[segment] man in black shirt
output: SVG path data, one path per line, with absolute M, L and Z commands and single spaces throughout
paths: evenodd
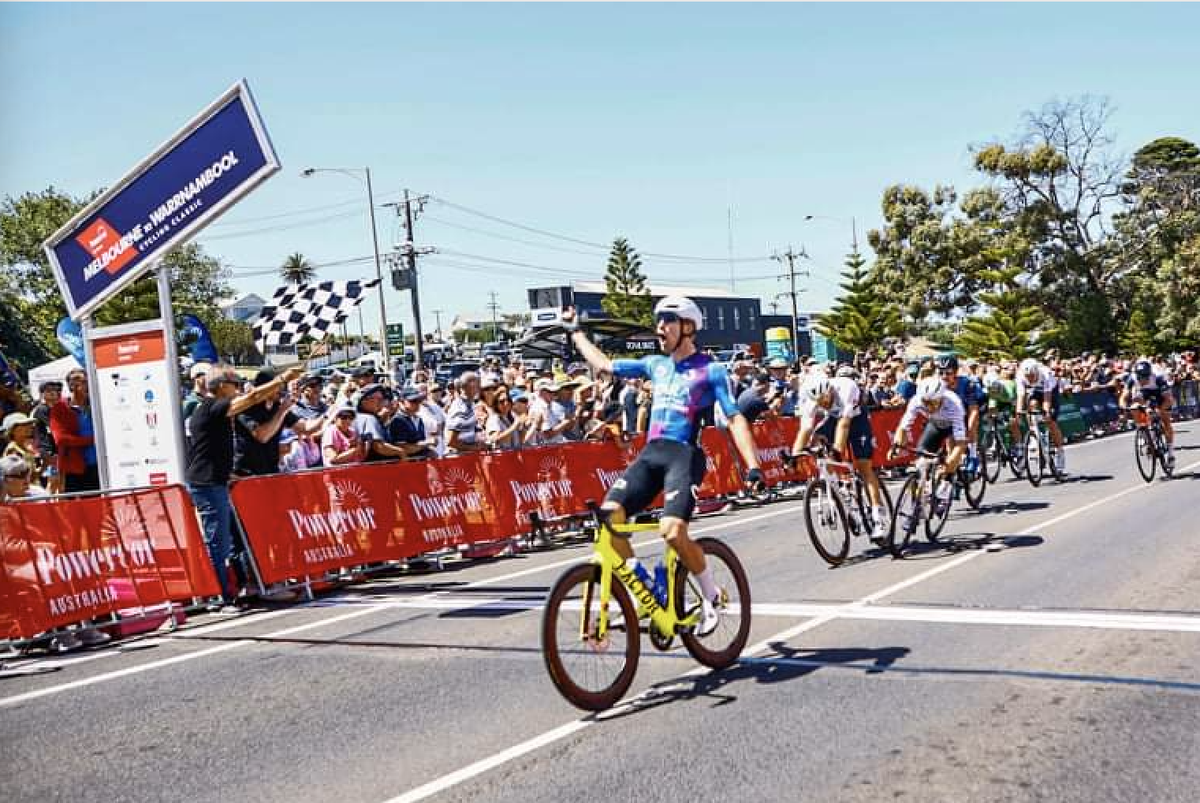
M 261 384 L 248 393 L 238 395 L 242 382 L 230 366 L 219 364 L 212 367 L 206 381 L 207 390 L 211 395 L 203 399 L 186 422 L 188 448 L 185 481 L 200 517 L 204 537 L 216 574 L 221 585 L 224 605 L 222 612 L 236 612 L 232 605 L 237 593 L 229 582 L 225 564 L 232 550 L 231 507 L 228 486 L 233 471 L 234 459 L 233 418 L 280 391 L 292 379 L 299 375 L 299 369 L 290 369 L 279 377 Z
M 305 436 L 321 429 L 324 423 L 323 417 L 303 419 L 292 412 L 292 401 L 283 384 L 278 386 L 261 401 L 235 416 L 234 421 L 235 444 L 234 471 L 235 476 L 258 476 L 278 473 L 279 445 L 280 432 L 284 429 L 291 429 L 299 436 Z M 274 372 L 263 370 L 255 376 L 254 384 L 257 389 L 275 381 Z
M 389 443 L 402 449 L 409 459 L 426 459 L 434 456 L 431 447 L 437 440 L 427 436 L 420 412 L 426 394 L 418 388 L 409 387 L 403 391 L 401 397 L 401 406 L 397 413 L 390 421 L 386 429 L 387 439 Z
M 770 376 L 766 374 L 760 374 L 754 378 L 749 388 L 738 396 L 736 402 L 739 409 L 748 423 L 752 423 L 768 412 L 771 408 L 768 398 L 771 380 Z
M 50 494 L 62 493 L 63 482 L 57 466 L 57 449 L 50 427 L 50 410 L 61 398 L 63 385 L 60 381 L 49 380 L 41 382 L 38 388 L 40 399 L 29 415 L 37 421 L 36 430 L 38 443 L 45 468 L 42 476 L 43 485 Z

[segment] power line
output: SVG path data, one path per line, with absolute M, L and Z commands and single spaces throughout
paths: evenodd
M 495 216 L 431 195 L 429 199 L 454 209 L 501 224 L 550 238 L 607 251 L 611 249 L 611 244 L 598 243 L 552 232 Z M 707 257 L 644 251 L 639 251 L 640 256 L 691 262 L 705 262 L 726 264 L 731 261 L 736 262 L 767 262 L 771 260 L 771 256 L 753 257 L 742 257 L 731 260 L 727 257 Z
M 361 210 L 350 210 L 352 211 L 322 217 L 311 220 L 307 220 L 250 230 L 225 233 L 203 237 L 202 241 L 217 241 L 233 239 L 261 234 L 310 226 L 361 215 Z

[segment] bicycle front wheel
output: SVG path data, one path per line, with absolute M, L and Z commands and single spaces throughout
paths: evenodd
M 610 708 L 625 694 L 632 682 L 639 660 L 640 640 L 636 609 L 626 589 L 614 578 L 611 597 L 607 606 L 608 628 L 602 639 L 597 634 L 600 612 L 600 566 L 584 564 L 569 568 L 553 586 L 544 611 L 542 626 L 542 646 L 544 661 L 552 682 L 565 699 L 582 710 L 599 711 Z
M 931 543 L 936 542 L 944 528 L 952 505 L 952 494 L 945 501 L 941 501 L 945 485 L 950 484 L 953 489 L 954 478 L 945 478 L 935 469 L 930 469 L 934 472 L 930 485 L 931 490 L 928 514 L 925 519 L 925 532 L 927 540 Z
M 1135 435 L 1135 454 L 1138 470 L 1145 482 L 1149 483 L 1153 481 L 1157 466 L 1157 457 L 1152 439 L 1149 432 L 1144 428 L 1139 428 Z
M 839 496 L 826 480 L 816 479 L 809 483 L 806 489 L 804 501 L 804 512 L 806 525 L 811 542 L 820 556 L 830 565 L 837 566 L 845 560 L 849 547 L 849 527 L 846 514 Z
M 1030 483 L 1036 488 L 1040 485 L 1045 469 L 1046 457 L 1042 448 L 1042 443 L 1035 428 L 1027 435 L 1025 447 L 1025 473 Z
M 902 486 L 896 502 L 889 532 L 888 548 L 894 557 L 901 558 L 916 530 L 921 516 L 920 483 L 918 475 L 914 474 L 908 477 Z
M 719 670 L 731 666 L 739 657 L 749 636 L 752 612 L 749 582 L 743 567 L 733 550 L 720 540 L 708 537 L 697 539 L 696 543 L 704 552 L 708 568 L 712 571 L 714 580 L 723 593 L 719 622 L 713 631 L 703 636 L 688 631 L 680 634 L 684 646 L 694 659 L 705 666 Z M 700 585 L 681 562 L 677 563 L 674 606 L 678 616 L 685 617 L 698 610 L 702 599 Z
M 1006 451 L 999 433 L 994 427 L 990 432 L 980 452 L 981 465 L 980 470 L 988 484 L 995 484 L 998 480 Z

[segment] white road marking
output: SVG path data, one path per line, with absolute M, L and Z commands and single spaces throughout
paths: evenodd
M 385 803 L 415 803 L 484 773 L 494 768 L 589 727 L 634 705 L 646 695 L 663 693 L 661 684 L 620 704 L 604 714 L 573 721 L 439 778 L 391 799 Z M 988 553 L 981 550 L 967 554 L 944 565 L 929 570 L 843 606 L 838 606 L 831 612 L 779 632 L 747 648 L 742 654 L 748 656 L 771 649 L 774 643 L 787 640 L 801 633 L 809 631 L 854 612 L 866 609 L 870 604 Z M 1142 484 L 1112 495 L 1043 522 L 1021 534 L 1034 533 L 1100 505 L 1108 503 L 1134 492 L 1155 487 L 1147 484 Z M 680 676 L 681 679 L 705 674 L 712 670 L 702 667 L 698 667 Z M 1179 471 L 1184 471 L 1200 466 L 1198 462 Z
M 160 668 L 177 664 L 242 647 L 254 642 L 248 641 L 234 641 L 225 644 L 144 664 L 48 687 L 0 699 L 0 708 L 59 693 L 141 673 Z M 306 624 L 267 634 L 267 637 L 282 637 L 372 613 L 374 608 L 357 610 L 328 619 Z

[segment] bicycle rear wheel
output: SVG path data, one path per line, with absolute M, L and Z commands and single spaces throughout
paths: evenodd
M 1168 451 L 1165 434 L 1161 428 L 1156 428 L 1154 433 L 1155 437 L 1155 442 L 1160 464 L 1164 477 L 1169 478 L 1173 478 L 1174 465 L 1173 461 Z
M 842 502 L 829 483 L 821 479 L 813 479 L 806 488 L 804 502 L 804 513 L 806 525 L 811 542 L 820 556 L 830 565 L 837 566 L 845 560 L 849 547 L 849 526 Z
M 752 615 L 749 583 L 743 567 L 733 550 L 720 540 L 706 537 L 695 540 L 703 551 L 715 581 L 727 598 L 717 626 L 711 633 L 701 636 L 689 631 L 680 634 L 684 647 L 697 661 L 705 666 L 720 670 L 732 665 L 739 657 L 749 635 Z M 674 602 L 676 613 L 682 618 L 699 609 L 702 600 L 700 585 L 681 562 L 677 564 Z
M 600 610 L 600 567 L 592 564 L 581 564 L 568 569 L 553 586 L 545 607 L 542 625 L 542 646 L 544 661 L 552 682 L 567 701 L 584 710 L 599 711 L 610 708 L 625 694 L 632 682 L 639 660 L 640 638 L 636 609 L 626 589 L 614 578 L 608 609 L 609 626 L 603 640 L 595 639 Z
M 1024 460 L 1025 464 L 1025 474 L 1029 481 L 1034 487 L 1038 487 L 1044 474 L 1046 457 L 1041 447 L 1041 442 L 1037 429 L 1032 429 L 1026 437 Z
M 1149 483 L 1153 481 L 1157 467 L 1157 456 L 1154 449 L 1154 444 L 1149 432 L 1144 428 L 1139 428 L 1135 435 L 1135 454 L 1138 470 L 1145 482 Z
M 914 474 L 908 477 L 902 486 L 896 501 L 889 535 L 888 548 L 894 557 L 900 558 L 914 535 L 922 513 L 920 497 L 920 484 L 918 475 Z

